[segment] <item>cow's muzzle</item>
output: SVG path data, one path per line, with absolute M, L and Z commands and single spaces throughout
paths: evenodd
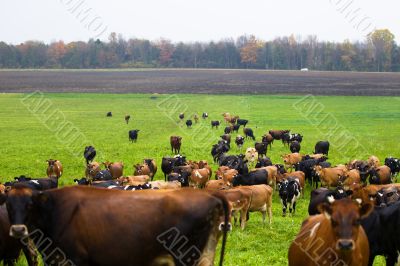
M 354 250 L 355 246 L 354 240 L 350 239 L 339 239 L 336 244 L 336 248 L 337 250 L 341 250 L 345 251 Z
M 27 229 L 26 225 L 20 224 L 18 225 L 11 225 L 9 234 L 11 237 L 17 238 L 21 238 L 28 235 L 28 227 Z
M 220 223 L 219 228 L 220 231 L 231 231 L 232 229 L 232 224 L 230 223 L 228 223 L 226 227 L 225 223 Z

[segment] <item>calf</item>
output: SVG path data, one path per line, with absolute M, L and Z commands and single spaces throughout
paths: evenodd
M 126 124 L 128 124 L 131 117 L 129 116 L 131 115 L 125 115 L 125 118 L 124 118 L 126 122 Z
M 173 153 L 178 154 L 180 153 L 180 150 L 182 142 L 182 137 L 178 136 L 171 136 L 170 138 L 171 152 L 175 152 Z
M 141 130 L 136 129 L 134 130 L 130 130 L 128 136 L 129 134 L 129 141 L 133 142 L 137 142 L 138 134 L 138 132 Z
M 213 129 L 215 127 L 217 130 L 220 124 L 220 121 L 211 121 L 211 125 Z
M 295 141 L 293 141 L 292 143 L 291 141 L 289 148 L 292 153 L 299 153 L 301 148 L 301 146 L 299 142 Z
M 122 176 L 123 176 L 123 170 L 124 166 L 122 162 L 108 162 L 108 161 L 102 163 L 110 173 L 111 174 L 113 179 L 116 179 Z
M 308 217 L 303 223 L 299 233 L 290 246 L 289 251 L 289 265 L 353 265 L 368 266 L 369 249 L 368 240 L 364 231 L 359 222 L 362 219 L 368 216 L 374 207 L 368 202 L 362 205 L 348 198 L 340 200 L 334 201 L 331 204 L 327 203 L 322 203 L 318 209 L 322 214 Z
M 96 151 L 94 147 L 92 146 L 86 146 L 84 152 L 84 154 L 83 154 L 86 161 L 86 164 L 88 164 L 93 161 L 96 155 Z
M 328 155 L 329 151 L 330 143 L 327 141 L 318 141 L 315 146 L 315 149 L 314 154 L 321 154 Z
M 243 128 L 243 132 L 247 140 L 247 138 L 250 138 L 254 140 L 252 141 L 255 141 L 255 137 L 252 129 L 248 128 Z
M 295 214 L 296 206 L 296 202 L 297 200 L 300 196 L 300 189 L 301 191 L 300 185 L 297 179 L 291 178 L 290 178 L 283 180 L 284 181 L 279 184 L 279 195 L 281 200 L 282 206 L 282 216 L 286 216 L 287 205 L 289 204 L 289 212 L 294 215 Z
M 192 123 L 193 125 L 192 120 L 186 120 L 186 125 L 189 129 L 190 127 L 191 129 Z
M 244 143 L 244 137 L 243 137 L 239 135 L 238 135 L 235 140 L 235 142 L 239 149 L 241 149 Z
M 47 171 L 47 175 L 48 177 L 55 176 L 58 178 L 60 178 L 63 172 L 63 168 L 61 163 L 59 160 L 55 160 L 49 159 L 48 161 L 47 159 L 48 166 Z

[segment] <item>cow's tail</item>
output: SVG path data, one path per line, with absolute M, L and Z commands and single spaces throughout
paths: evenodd
M 229 221 L 230 213 L 229 204 L 225 196 L 222 194 L 218 192 L 214 193 L 213 194 L 213 195 L 221 200 L 223 208 L 224 216 L 224 226 L 222 227 L 223 233 L 222 243 L 221 247 L 220 256 L 220 260 L 219 265 L 222 266 L 223 264 L 225 250 L 227 239 L 227 234 L 229 230 Z

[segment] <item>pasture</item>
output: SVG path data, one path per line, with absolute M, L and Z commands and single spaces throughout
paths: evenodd
M 226 122 L 222 122 L 218 130 L 211 130 L 210 120 L 223 120 L 221 113 L 230 112 L 250 121 L 247 127 L 253 128 L 257 141 L 270 129 L 289 129 L 304 136 L 301 153 L 312 153 L 315 143 L 319 140 L 329 140 L 332 144 L 328 158 L 332 164 L 345 163 L 351 158 L 365 159 L 372 154 L 378 156 L 382 161 L 387 155 L 399 156 L 398 135 L 400 131 L 400 98 L 392 97 L 320 96 L 306 98 L 302 96 L 256 95 L 215 95 L 181 94 L 173 95 L 123 94 L 46 93 L 27 98 L 27 94 L 0 94 L 0 155 L 0 171 L 1 183 L 11 179 L 15 176 L 24 175 L 35 177 L 44 177 L 46 173 L 46 160 L 51 158 L 60 160 L 64 167 L 64 173 L 60 180 L 61 185 L 71 185 L 74 178 L 84 177 L 85 162 L 83 158 L 83 150 L 85 145 L 94 145 L 98 153 L 96 161 L 123 161 L 125 166 L 124 171 L 125 175 L 133 174 L 133 164 L 141 162 L 145 158 L 154 158 L 158 164 L 158 171 L 155 179 L 163 179 L 160 163 L 163 156 L 172 155 L 169 144 L 169 136 L 174 135 L 183 136 L 181 153 L 191 160 L 205 159 L 212 163 L 211 147 L 223 133 Z M 306 189 L 305 198 L 299 199 L 296 216 L 282 217 L 279 196 L 275 193 L 273 199 L 273 222 L 271 227 L 267 224 L 263 226 L 260 213 L 251 214 L 249 223 L 243 232 L 237 226 L 229 235 L 225 258 L 226 265 L 287 265 L 287 252 L 289 245 L 298 231 L 303 220 L 306 216 L 310 189 Z M 178 115 L 182 111 L 188 117 L 195 113 L 208 112 L 209 118 L 193 125 L 192 129 L 187 129 L 184 122 L 179 122 Z M 280 142 L 276 140 L 267 154 L 274 163 L 282 163 L 280 156 L 290 150 Z M 132 129 L 140 129 L 137 143 L 129 143 L 127 131 Z M 232 142 L 230 154 L 237 154 L 241 152 Z M 304 103 L 311 103 L 319 107 L 310 111 Z M 80 133 L 77 139 L 66 129 L 73 129 Z M 246 140 L 244 147 L 254 147 L 254 141 Z M 124 120 L 125 114 L 131 114 L 131 121 L 127 125 Z M 44 99 L 43 104 L 36 107 L 39 98 Z M 380 257 L 375 265 L 383 265 L 383 261 Z M 106 117 L 107 111 L 112 111 L 113 117 Z M 217 164 L 212 164 L 213 170 L 217 168 Z M 54 111 L 58 116 L 51 116 Z M 239 134 L 243 135 L 241 128 Z

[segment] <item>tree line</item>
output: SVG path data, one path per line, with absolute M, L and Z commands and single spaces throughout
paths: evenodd
M 396 44 L 394 35 L 388 29 L 381 29 L 370 33 L 364 41 L 352 42 L 348 41 L 338 42 L 319 41 L 316 36 L 308 36 L 304 38 L 297 36 L 279 37 L 269 41 L 264 41 L 252 35 L 243 35 L 236 39 L 231 38 L 218 41 L 186 43 L 181 42 L 175 43 L 165 39 L 154 41 L 134 38 L 126 39 L 121 35 L 112 32 L 106 42 L 92 39 L 86 42 L 79 41 L 67 43 L 59 41 L 48 44 L 38 41 L 29 41 L 16 45 L 0 42 L 0 68 L 138 68 L 162 67 L 167 68 L 203 68 L 256 69 L 296 70 L 306 68 L 313 70 L 336 71 L 400 71 L 400 47 Z

